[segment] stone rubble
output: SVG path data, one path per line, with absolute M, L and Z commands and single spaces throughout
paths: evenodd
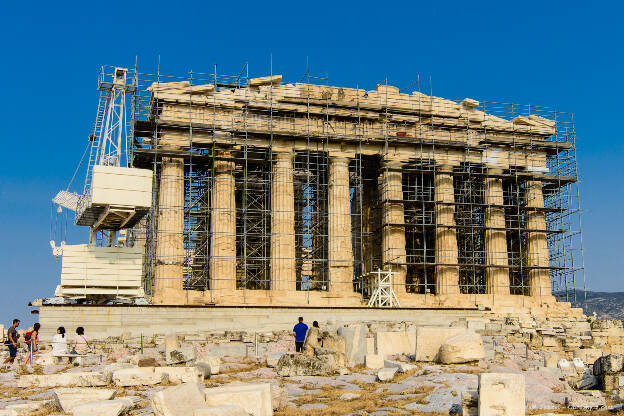
M 341 326 L 335 323 L 309 333 L 304 354 L 294 354 L 290 331 L 252 334 L 235 331 L 215 333 L 168 334 L 141 340 L 141 348 L 129 334 L 95 343 L 95 352 L 77 365 L 48 363 L 45 346 L 31 367 L 14 366 L 0 371 L 0 391 L 10 392 L 0 397 L 0 416 L 30 414 L 41 411 L 46 414 L 156 416 L 199 415 L 278 415 L 285 411 L 318 414 L 346 409 L 344 414 L 390 414 L 433 413 L 474 415 L 532 413 L 590 412 L 608 408 L 617 409 L 624 400 L 624 328 L 620 321 L 593 321 L 574 319 L 492 316 L 483 320 L 470 319 L 455 321 L 447 327 L 415 327 L 408 323 L 373 322 L 359 325 Z M 376 409 L 369 408 L 369 399 L 379 404 Z

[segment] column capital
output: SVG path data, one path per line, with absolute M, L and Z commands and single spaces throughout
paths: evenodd
M 214 156 L 217 157 L 231 157 L 231 150 L 229 149 L 219 149 L 215 148 L 214 151 Z
M 273 161 L 290 161 L 293 159 L 294 155 L 295 154 L 291 151 L 281 150 L 273 150 L 272 153 L 272 157 Z
M 449 164 L 440 164 L 435 166 L 435 172 L 441 174 L 449 174 L 453 173 L 453 165 Z
M 501 175 L 503 174 L 503 170 L 501 167 L 497 166 L 486 165 L 487 173 L 489 175 Z
M 407 162 L 401 159 L 387 158 L 383 158 L 381 161 L 381 166 L 382 168 L 395 169 L 402 169 L 403 165 Z
M 213 168 L 215 175 L 220 174 L 231 174 L 234 169 L 234 160 L 229 158 L 231 157 L 231 153 L 228 151 L 217 151 L 214 156 L 218 158 L 214 160 Z
M 328 154 L 329 159 L 345 159 L 349 160 L 355 158 L 355 153 L 353 152 L 337 150 L 329 150 L 327 154 Z
M 329 161 L 330 159 L 330 164 L 337 165 L 348 165 L 350 162 L 351 158 L 345 156 L 339 155 L 341 156 L 332 156 L 330 153 Z

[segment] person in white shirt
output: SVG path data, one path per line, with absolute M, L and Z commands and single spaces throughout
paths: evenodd
M 52 338 L 52 355 L 57 356 L 67 354 L 68 348 L 67 339 L 65 335 L 65 328 L 60 326 L 57 330 L 57 334 Z

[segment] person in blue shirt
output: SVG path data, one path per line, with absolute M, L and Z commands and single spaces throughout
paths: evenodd
M 293 330 L 293 334 L 295 337 L 295 346 L 296 352 L 303 352 L 303 348 L 306 336 L 308 330 L 308 326 L 303 323 L 303 316 L 298 318 L 299 323 L 294 326 Z

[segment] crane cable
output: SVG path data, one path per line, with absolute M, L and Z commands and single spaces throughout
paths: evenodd
M 67 213 L 65 213 L 65 226 L 63 229 L 62 219 L 59 225 L 59 216 L 62 212 L 61 204 L 57 204 L 56 215 L 55 222 L 53 216 L 52 207 L 50 215 L 50 240 L 56 242 L 58 238 L 60 233 L 61 235 L 59 239 L 61 241 L 65 241 L 67 232 Z M 67 193 L 68 192 L 85 158 L 86 154 L 93 142 L 90 138 L 85 149 L 78 165 L 66 189 Z
M 80 161 L 65 191 L 69 191 L 69 189 L 78 172 L 85 157 L 87 152 L 94 141 L 90 138 Z

